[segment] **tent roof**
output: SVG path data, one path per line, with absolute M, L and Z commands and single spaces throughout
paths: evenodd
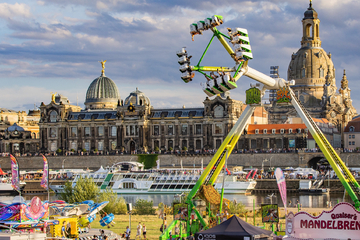
M 106 170 L 101 166 L 95 173 L 97 174 L 102 173 L 109 172 Z
M 0 175 L 5 175 L 6 173 L 5 174 L 1 168 L 0 169 Z
M 210 229 L 196 233 L 195 239 L 199 239 L 196 237 L 201 234 L 212 234 L 217 236 L 216 238 L 217 240 L 226 239 L 232 239 L 232 237 L 235 239 L 239 239 L 240 236 L 244 237 L 245 236 L 252 236 L 257 235 L 259 239 L 260 238 L 266 238 L 271 236 L 272 232 L 267 230 L 262 229 L 247 223 L 235 215 L 234 215 L 226 221 Z

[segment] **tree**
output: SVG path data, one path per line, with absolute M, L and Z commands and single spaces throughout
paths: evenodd
M 77 181 L 75 186 L 72 186 L 73 183 L 69 181 L 65 183 L 64 191 L 60 196 L 61 199 L 69 203 L 81 202 L 87 200 L 96 200 L 96 196 L 99 195 L 99 190 L 98 186 L 94 183 L 93 179 L 89 178 L 79 178 Z

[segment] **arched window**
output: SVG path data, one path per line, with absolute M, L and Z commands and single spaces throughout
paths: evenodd
M 56 111 L 51 111 L 50 114 L 50 122 L 57 122 L 57 117 L 58 115 Z
M 321 68 L 319 70 L 319 77 L 322 78 L 324 77 L 324 70 L 325 69 Z
M 350 132 L 354 132 L 355 131 L 355 127 L 353 126 L 352 125 L 349 129 Z

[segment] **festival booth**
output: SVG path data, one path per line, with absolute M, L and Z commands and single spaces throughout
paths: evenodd
M 344 202 L 337 204 L 331 211 L 324 211 L 318 216 L 313 216 L 306 212 L 299 212 L 295 214 L 291 212 L 287 215 L 286 224 L 286 232 L 287 236 L 282 239 L 311 239 L 315 240 L 319 239 L 360 239 L 360 212 L 355 209 L 351 204 Z
M 248 240 L 255 238 L 261 240 L 269 239 L 273 239 L 272 235 L 274 234 L 271 231 L 265 230 L 252 225 L 244 221 L 235 215 L 230 218 L 222 223 L 214 227 L 207 230 L 202 231 L 195 234 L 195 239 L 198 240 L 212 239 L 221 240 L 237 240 L 241 239 Z

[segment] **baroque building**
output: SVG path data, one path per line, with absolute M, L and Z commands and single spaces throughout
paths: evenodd
M 288 69 L 288 80 L 295 80 L 295 85 L 291 87 L 301 102 L 313 118 L 326 118 L 332 124 L 342 131 L 347 124 L 353 117 L 357 115 L 356 110 L 352 105 L 352 101 L 350 95 L 350 89 L 348 86 L 348 81 L 345 74 L 345 69 L 341 83 L 341 88 L 337 91 L 335 76 L 335 68 L 333 63 L 331 54 L 326 52 L 321 46 L 320 33 L 320 22 L 318 14 L 312 6 L 311 0 L 310 5 L 305 12 L 302 21 L 302 32 L 301 47 L 296 53 L 292 54 L 290 63 Z M 269 113 L 269 123 L 285 123 L 289 118 L 298 116 L 295 110 L 292 106 L 282 106 L 275 103 L 268 109 Z
M 115 83 L 109 78 L 105 76 L 104 65 L 100 76 L 92 81 L 87 91 L 84 111 L 77 106 L 71 105 L 67 99 L 61 95 L 53 96 L 51 102 L 46 105 L 42 103 L 40 107 L 41 115 L 40 124 L 40 143 L 41 151 L 50 152 L 58 151 L 93 152 L 99 151 L 110 152 L 127 152 L 127 153 L 156 151 L 185 150 L 192 152 L 200 151 L 206 149 L 217 149 L 236 122 L 245 107 L 242 102 L 231 99 L 229 95 L 225 96 L 217 96 L 212 99 L 206 98 L 203 103 L 205 107 L 193 108 L 155 109 L 146 95 L 137 88 L 122 101 Z M 262 108 L 258 108 L 254 113 L 250 122 L 267 123 L 267 112 Z

